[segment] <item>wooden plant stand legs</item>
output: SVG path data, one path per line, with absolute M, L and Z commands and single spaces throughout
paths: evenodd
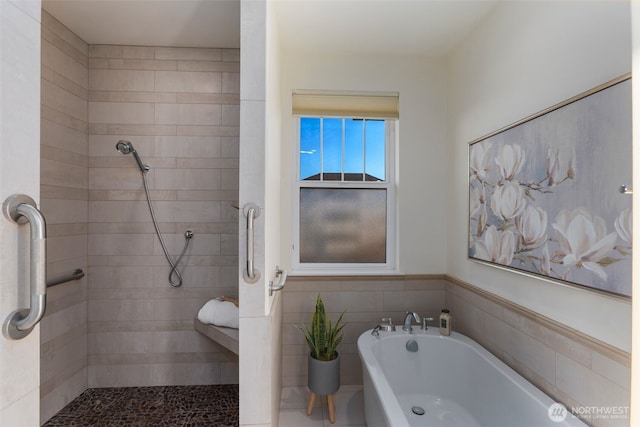
M 335 412 L 334 395 L 332 394 L 327 395 L 327 400 L 329 412 L 329 420 L 331 424 L 335 423 Z M 307 410 L 307 415 L 309 416 L 312 414 L 314 405 L 315 403 L 316 395 L 313 391 L 311 393 Z
M 335 414 L 334 399 L 334 395 L 330 393 L 327 397 L 329 413 L 329 419 L 331 424 L 335 423 Z
M 314 392 L 311 392 L 311 393 L 307 410 L 307 415 L 309 416 L 311 415 L 313 411 L 313 407 L 315 403 L 316 395 Z

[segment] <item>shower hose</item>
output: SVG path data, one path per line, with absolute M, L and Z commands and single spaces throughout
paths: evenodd
M 169 284 L 173 287 L 180 287 L 183 283 L 183 279 L 181 274 L 178 269 L 178 265 L 184 256 L 188 248 L 190 241 L 194 236 L 193 232 L 188 229 L 185 233 L 185 244 L 179 256 L 173 261 L 167 250 L 166 246 L 159 228 L 151 200 L 146 177 L 146 173 L 142 172 L 143 181 L 147 202 L 156 234 L 159 240 L 166 259 L 171 267 L 168 277 Z

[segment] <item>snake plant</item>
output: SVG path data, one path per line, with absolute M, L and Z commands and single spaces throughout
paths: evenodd
M 315 309 L 311 316 L 310 328 L 302 324 L 294 324 L 295 327 L 303 333 L 307 344 L 314 359 L 327 361 L 335 359 L 337 355 L 336 349 L 344 337 L 342 330 L 345 325 L 342 321 L 344 311 L 339 317 L 336 323 L 332 325 L 331 320 L 327 318 L 324 304 L 319 294 L 316 299 Z

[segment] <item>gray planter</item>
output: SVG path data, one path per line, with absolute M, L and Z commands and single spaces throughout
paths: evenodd
M 333 394 L 340 388 L 340 356 L 333 360 L 329 361 L 323 361 L 312 358 L 310 354 L 308 356 L 308 385 L 310 390 L 318 395 L 328 395 Z

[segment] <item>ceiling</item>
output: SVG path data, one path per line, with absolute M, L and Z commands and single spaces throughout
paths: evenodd
M 446 53 L 460 41 L 492 10 L 499 0 L 272 0 L 278 21 L 282 48 L 289 51 L 323 53 L 387 53 L 428 56 L 438 56 Z M 43 8 L 63 23 L 89 44 L 113 44 L 236 48 L 240 47 L 240 0 L 43 0 Z
M 43 8 L 89 44 L 114 44 L 156 46 L 240 48 L 240 0 L 42 0 Z
M 290 0 L 276 1 L 276 10 L 280 25 L 280 37 L 282 45 L 285 49 L 299 51 L 310 50 L 314 52 L 362 53 L 373 54 L 382 52 L 406 55 L 439 56 L 446 53 L 465 37 L 497 4 L 496 0 Z

